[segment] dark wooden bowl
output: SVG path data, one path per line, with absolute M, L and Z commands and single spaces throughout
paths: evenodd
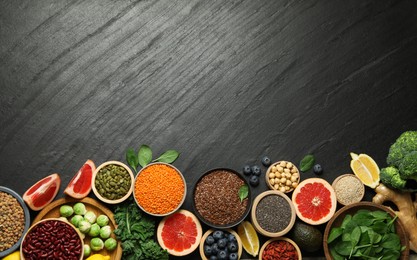
M 359 202 L 345 206 L 336 212 L 329 222 L 327 223 L 324 234 L 323 241 L 323 246 L 326 259 L 333 259 L 330 252 L 327 242 L 330 231 L 333 227 L 338 227 L 342 225 L 343 220 L 347 214 L 355 214 L 358 210 L 362 209 L 366 209 L 372 211 L 381 210 L 389 213 L 391 217 L 395 217 L 395 213 L 388 207 L 371 202 Z M 405 250 L 401 254 L 400 259 L 405 260 L 409 259 L 409 239 L 406 232 L 404 227 L 400 220 L 397 218 L 395 222 L 396 233 L 399 235 L 402 246 L 405 246 Z

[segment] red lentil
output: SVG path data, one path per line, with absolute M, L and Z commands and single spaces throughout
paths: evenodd
M 274 260 L 278 259 L 283 260 L 298 260 L 298 254 L 296 248 L 290 242 L 283 240 L 275 240 L 277 241 L 273 241 L 266 246 L 263 252 L 262 256 L 262 260 Z

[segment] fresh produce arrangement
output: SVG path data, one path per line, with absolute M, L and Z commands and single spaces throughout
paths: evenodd
M 137 151 L 131 148 L 126 151 L 126 164 L 116 161 L 108 161 L 96 167 L 92 160 L 87 160 L 73 176 L 64 190 L 65 198 L 55 200 L 61 185 L 61 176 L 57 173 L 51 174 L 34 183 L 23 195 L 22 199 L 31 210 L 39 212 L 28 231 L 23 231 L 23 220 L 17 220 L 14 224 L 16 230 L 8 236 L 1 236 L 0 254 L 23 237 L 19 256 L 23 259 L 58 259 L 63 256 L 67 259 L 126 259 L 169 259 L 170 255 L 178 257 L 189 255 L 199 247 L 201 259 L 240 259 L 243 250 L 249 255 L 263 259 L 302 259 L 302 255 L 324 250 L 327 259 L 407 259 L 409 248 L 417 253 L 417 209 L 411 195 L 417 190 L 417 131 L 410 131 L 402 134 L 390 147 L 387 157 L 387 167 L 380 169 L 370 155 L 351 153 L 350 167 L 353 174 L 343 174 L 331 184 L 321 176 L 325 174 L 321 165 L 317 163 L 313 154 L 306 155 L 296 164 L 288 160 L 272 160 L 267 156 L 262 157 L 259 164 L 245 164 L 240 172 L 225 168 L 217 168 L 203 173 L 193 186 L 191 197 L 192 211 L 181 208 L 188 192 L 186 178 L 173 164 L 180 155 L 176 150 L 168 150 L 154 159 L 151 147 L 142 144 Z M 386 205 L 379 210 L 359 209 L 343 216 L 341 223 L 336 221 L 344 207 L 354 207 L 363 200 L 365 186 L 375 190 L 376 194 L 371 203 L 376 206 L 391 201 L 398 207 L 392 215 Z M 21 208 L 0 191 L 0 201 L 12 201 L 1 207 L 22 217 Z M 10 222 L 11 213 L 0 215 L 0 230 Z M 270 190 L 259 191 L 261 179 Z M 311 171 L 318 176 L 306 178 L 304 173 Z M 258 189 L 260 196 L 252 199 L 253 189 Z M 89 197 L 93 190 L 93 198 Z

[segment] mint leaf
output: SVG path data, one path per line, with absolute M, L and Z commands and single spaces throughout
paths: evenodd
M 147 145 L 141 145 L 141 146 L 138 153 L 138 158 L 139 164 L 143 167 L 144 167 L 152 161 L 152 152 L 151 148 Z
M 310 155 L 306 155 L 300 162 L 300 166 L 299 167 L 301 172 L 305 172 L 311 169 L 313 166 L 315 162 L 315 159 L 313 155 L 312 154 L 308 154 Z

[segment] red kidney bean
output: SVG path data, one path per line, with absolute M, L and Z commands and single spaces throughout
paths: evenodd
M 22 244 L 22 251 L 26 259 L 66 259 L 64 260 L 72 259 L 76 260 L 80 258 L 81 252 L 81 241 L 75 230 L 68 224 L 61 221 L 53 220 L 48 220 L 37 224 L 26 236 Z

